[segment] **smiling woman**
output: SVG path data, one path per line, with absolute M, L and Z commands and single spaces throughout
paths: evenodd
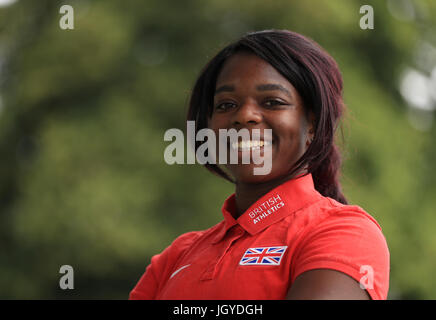
M 196 122 L 195 132 L 207 128 L 218 134 L 220 130 L 247 130 L 252 133 L 256 130 L 272 132 L 271 143 L 265 144 L 263 135 L 226 146 L 237 149 L 239 157 L 255 148 L 271 151 L 272 169 L 264 175 L 253 175 L 254 162 L 245 163 L 205 164 L 206 168 L 235 184 L 235 193 L 226 199 L 222 208 L 223 222 L 206 230 L 187 233 L 178 238 L 160 254 L 154 256 L 146 271 L 130 295 L 131 299 L 381 299 L 387 299 L 389 279 L 389 253 L 386 241 L 377 222 L 360 207 L 348 204 L 339 184 L 340 156 L 334 142 L 334 135 L 344 108 L 342 97 L 342 80 L 337 64 L 319 45 L 304 36 L 285 30 L 268 30 L 248 34 L 220 51 L 205 67 L 197 80 L 191 97 L 187 120 Z

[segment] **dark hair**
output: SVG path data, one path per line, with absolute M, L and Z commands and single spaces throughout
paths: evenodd
M 217 78 L 226 59 L 238 52 L 247 51 L 256 55 L 270 64 L 292 84 L 301 96 L 307 114 L 311 111 L 315 116 L 315 137 L 306 151 L 293 167 L 290 174 L 296 173 L 307 165 L 307 172 L 312 174 L 316 190 L 324 196 L 332 198 L 344 204 L 348 203 L 341 191 L 339 180 L 341 157 L 338 149 L 334 142 L 335 132 L 342 114 L 345 108 L 342 97 L 342 77 L 336 63 L 332 57 L 315 42 L 297 33 L 285 30 L 267 30 L 249 33 L 240 39 L 224 48 L 205 66 L 196 82 L 191 96 L 187 120 L 195 120 L 196 132 L 207 127 L 207 120 L 212 113 L 213 99 Z M 234 181 L 221 168 L 213 164 L 205 164 L 206 168 L 218 175 L 232 182 Z M 196 143 L 195 149 L 196 151 L 200 143 Z

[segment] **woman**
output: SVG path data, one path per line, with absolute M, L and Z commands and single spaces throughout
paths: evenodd
M 222 208 L 224 221 L 209 229 L 182 235 L 160 254 L 153 257 L 144 274 L 129 296 L 133 299 L 387 299 L 389 279 L 389 251 L 380 227 L 374 219 L 358 206 L 348 205 L 339 185 L 340 156 L 334 142 L 334 135 L 344 108 L 342 97 L 342 79 L 336 63 L 324 50 L 310 39 L 289 31 L 268 30 L 248 34 L 220 51 L 206 66 L 197 80 L 191 97 L 187 120 L 195 120 L 197 132 L 204 128 L 210 128 L 218 135 L 219 129 L 272 130 L 272 145 L 266 145 L 262 135 L 258 141 L 240 141 L 236 147 L 240 158 L 243 153 L 260 147 L 263 153 L 271 152 L 272 167 L 269 173 L 262 175 L 253 174 L 256 163 L 219 165 L 208 163 L 205 167 L 236 185 L 235 193 L 226 200 Z

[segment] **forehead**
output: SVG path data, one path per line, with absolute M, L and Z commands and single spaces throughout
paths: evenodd
M 269 83 L 278 83 L 291 89 L 293 87 L 289 81 L 267 62 L 254 54 L 243 52 L 235 54 L 226 60 L 217 78 L 216 87 L 223 84 L 230 84 L 234 85 L 243 84 L 250 82 L 258 84 Z

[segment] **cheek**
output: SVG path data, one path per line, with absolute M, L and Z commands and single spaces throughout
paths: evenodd
M 284 118 L 275 126 L 276 130 L 277 137 L 279 138 L 279 144 L 280 154 L 287 158 L 285 161 L 287 161 L 291 158 L 299 158 L 306 150 L 306 133 L 307 127 L 306 123 L 304 119 L 300 120 L 293 117 Z
M 276 134 L 279 138 L 280 139 L 289 142 L 290 142 L 291 139 L 293 144 L 294 143 L 298 140 L 300 135 L 301 135 L 301 125 L 295 117 L 282 117 L 279 122 L 277 122 L 275 126 L 274 125 L 275 130 L 273 130 L 273 136 L 275 132 Z
M 217 132 L 218 132 L 218 129 L 222 128 L 226 128 L 225 125 L 225 119 L 222 117 L 214 115 L 212 115 L 209 119 L 208 117 L 207 125 L 208 123 L 208 128 L 209 128 Z

